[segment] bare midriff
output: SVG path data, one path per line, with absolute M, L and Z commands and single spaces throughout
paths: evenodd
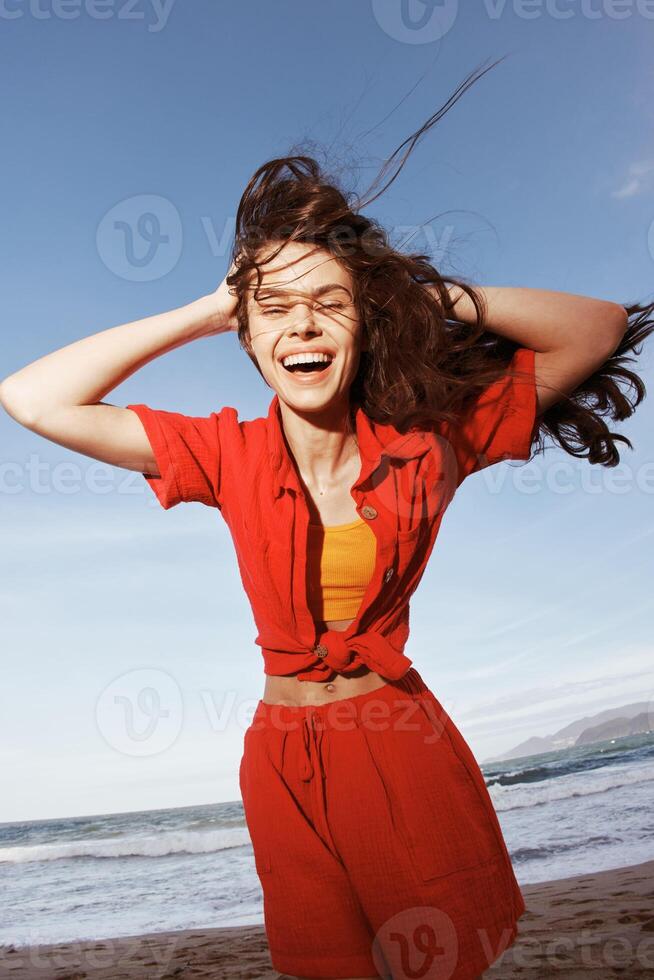
M 336 673 L 329 681 L 309 681 L 299 680 L 296 675 L 284 676 L 266 675 L 262 701 L 269 704 L 287 704 L 299 706 L 312 705 L 319 705 L 369 692 L 386 684 L 388 680 L 363 665 L 354 674 L 346 675 Z M 322 622 L 317 624 L 321 632 L 327 629 L 344 630 L 354 621 L 350 619 Z

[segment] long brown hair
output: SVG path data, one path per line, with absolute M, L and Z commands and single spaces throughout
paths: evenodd
M 394 151 L 368 189 L 367 195 L 376 187 L 404 148 L 405 152 L 391 178 L 373 197 L 359 197 L 343 189 L 336 174 L 327 175 L 313 156 L 299 154 L 269 160 L 252 175 L 238 206 L 232 255 L 235 271 L 226 281 L 237 292 L 238 339 L 261 374 L 248 340 L 247 288 L 253 268 L 261 285 L 260 252 L 265 245 L 267 262 L 289 241 L 311 244 L 332 254 L 350 271 L 355 287 L 355 302 L 367 343 L 349 394 L 352 407 L 359 405 L 373 421 L 392 424 L 402 433 L 412 428 L 429 428 L 441 421 L 454 421 L 466 404 L 503 373 L 518 345 L 487 330 L 484 296 L 463 279 L 441 276 L 427 255 L 399 250 L 390 244 L 387 232 L 377 221 L 360 213 L 362 208 L 378 198 L 395 180 L 418 140 L 438 121 L 472 84 L 499 62 L 472 72 L 457 88 L 444 105 Z M 646 394 L 644 381 L 625 365 L 642 352 L 639 347 L 654 330 L 654 303 L 646 305 L 627 303 L 628 325 L 617 349 L 594 373 L 539 416 L 533 449 L 542 452 L 546 433 L 569 454 L 611 467 L 620 462 L 617 441 L 634 448 L 626 436 L 610 431 L 605 418 L 619 422 L 631 416 Z M 476 324 L 462 324 L 453 318 L 452 284 L 468 294 L 476 311 Z

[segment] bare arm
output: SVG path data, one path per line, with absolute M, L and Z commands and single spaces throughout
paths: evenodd
M 628 325 L 627 311 L 619 304 L 579 295 L 553 291 L 520 287 L 474 287 L 482 292 L 487 306 L 486 326 L 490 331 L 536 351 L 535 364 L 540 414 L 562 397 L 556 390 L 569 394 L 584 380 L 592 374 L 614 353 Z M 474 323 L 476 317 L 474 307 L 469 297 L 456 286 L 449 291 L 455 301 L 453 317 L 460 322 Z
M 224 279 L 216 291 L 179 308 L 95 333 L 42 357 L 4 379 L 0 384 L 0 403 L 11 416 L 22 425 L 54 442 L 97 459 L 126 468 L 159 475 L 148 439 L 137 415 L 129 409 L 102 403 L 104 397 L 138 369 L 158 356 L 199 338 L 236 329 L 235 300 L 229 293 Z

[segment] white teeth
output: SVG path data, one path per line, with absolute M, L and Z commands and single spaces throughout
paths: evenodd
M 304 353 L 289 355 L 282 359 L 282 363 L 285 367 L 303 363 L 321 362 L 330 363 L 332 359 L 332 356 L 319 352 L 312 352 L 310 353 Z

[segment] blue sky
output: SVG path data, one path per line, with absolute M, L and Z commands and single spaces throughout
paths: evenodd
M 369 209 L 400 241 L 417 228 L 412 248 L 437 247 L 441 269 L 481 284 L 551 288 L 624 302 L 651 299 L 654 286 L 653 4 L 604 0 L 461 4 L 390 0 L 155 4 L 12 2 L 2 12 L 0 74 L 13 99 L 4 123 L 2 269 L 3 338 L 0 377 L 90 333 L 182 305 L 213 289 L 225 274 L 237 203 L 254 169 L 306 139 L 331 149 L 334 164 L 353 163 L 347 182 L 362 192 L 386 157 L 439 107 L 468 73 L 486 60 L 510 56 L 469 91 L 419 146 L 390 190 Z M 163 512 L 141 475 L 100 463 L 32 434 L 0 414 L 1 649 L 0 752 L 5 789 L 0 821 L 183 805 L 239 798 L 237 777 L 246 717 L 263 691 L 262 661 L 229 534 L 218 512 L 194 503 Z M 652 400 L 619 429 L 634 442 L 617 472 L 550 450 L 534 464 L 503 463 L 467 480 L 450 506 L 424 579 L 412 601 L 412 634 L 406 652 L 482 760 L 533 734 L 547 734 L 584 714 L 654 696 L 651 619 L 654 464 Z M 152 361 L 105 398 L 200 415 L 233 404 L 243 419 L 265 414 L 272 395 L 231 334 L 199 340 Z M 648 387 L 653 384 L 651 344 L 639 364 Z M 157 214 L 158 228 L 137 221 L 146 210 Z

